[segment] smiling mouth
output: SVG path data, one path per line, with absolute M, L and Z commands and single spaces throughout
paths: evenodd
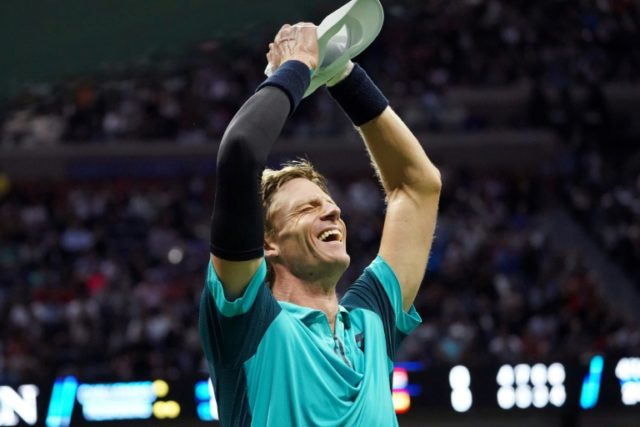
M 318 236 L 318 239 L 323 242 L 342 242 L 343 238 L 343 237 L 342 233 L 338 230 L 336 229 L 332 229 L 334 230 L 329 230 L 325 231 Z

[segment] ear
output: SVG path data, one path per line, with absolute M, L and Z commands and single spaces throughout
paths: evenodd
M 263 247 L 264 249 L 264 254 L 265 258 L 269 259 L 273 259 L 273 258 L 278 256 L 279 254 L 279 249 L 278 245 L 274 242 L 272 238 L 265 235 Z

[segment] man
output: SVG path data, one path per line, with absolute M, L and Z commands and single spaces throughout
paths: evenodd
M 392 360 L 399 342 L 421 322 L 412 304 L 424 275 L 435 226 L 441 178 L 412 133 L 389 107 L 386 99 L 361 68 L 351 63 L 330 82 L 332 95 L 357 126 L 375 164 L 387 198 L 387 210 L 379 254 L 338 303 L 335 285 L 350 263 L 346 248 L 347 228 L 320 175 L 306 162 L 291 163 L 280 171 L 263 171 L 270 148 L 305 92 L 318 61 L 317 29 L 311 24 L 284 25 L 269 46 L 268 60 L 275 72 L 240 109 L 225 131 L 218 155 L 217 188 L 212 221 L 211 260 L 201 303 L 200 331 L 219 407 L 222 426 L 387 426 L 398 425 L 391 399 Z

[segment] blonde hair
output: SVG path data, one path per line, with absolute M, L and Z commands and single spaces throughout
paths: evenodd
M 261 183 L 261 192 L 265 234 L 271 234 L 275 231 L 271 222 L 272 211 L 271 211 L 273 199 L 278 190 L 286 183 L 297 178 L 304 178 L 316 184 L 327 194 L 329 194 L 326 178 L 319 173 L 307 159 L 300 158 L 282 164 L 281 168 L 277 170 L 265 169 L 262 174 Z M 274 272 L 272 268 L 268 263 L 267 281 L 271 287 L 273 283 Z
M 274 196 L 281 187 L 286 183 L 297 178 L 304 178 L 318 185 L 325 193 L 329 194 L 326 178 L 320 174 L 307 159 L 296 159 L 283 164 L 279 170 L 265 169 L 262 174 L 261 185 L 261 191 L 265 230 L 266 234 L 274 231 L 270 220 L 271 216 L 271 206 Z

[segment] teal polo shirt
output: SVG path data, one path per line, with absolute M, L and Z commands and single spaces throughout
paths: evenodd
M 397 426 L 397 420 L 391 398 L 391 379 L 394 355 L 400 343 L 422 320 L 412 306 L 408 313 L 403 310 L 400 285 L 390 266 L 379 255 L 351 286 L 340 301 L 339 314 L 336 318 L 335 333 L 331 331 L 326 315 L 320 311 L 276 300 L 265 283 L 267 269 L 264 260 L 240 298 L 230 302 L 225 298 L 221 282 L 210 262 L 201 302 L 199 325 L 201 339 L 218 404 L 221 426 Z

